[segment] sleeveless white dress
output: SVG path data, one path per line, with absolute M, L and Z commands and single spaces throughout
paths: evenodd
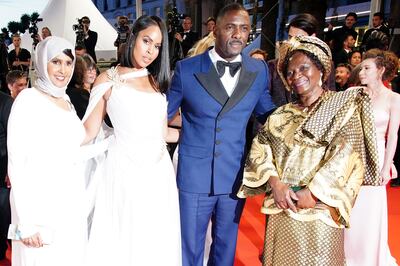
M 132 78 L 132 73 L 118 76 L 117 70 L 113 69 L 109 71 L 111 82 L 104 87 L 112 87 L 111 95 L 107 103 L 107 112 L 114 127 L 114 136 L 110 143 L 104 165 L 104 174 L 98 185 L 95 203 L 95 208 L 89 241 L 88 265 L 94 265 L 142 266 L 149 265 L 181 265 L 180 221 L 178 195 L 174 170 L 164 140 L 164 125 L 167 115 L 167 104 L 165 96 L 157 92 L 152 93 L 140 91 L 125 85 L 124 79 Z M 138 72 L 136 76 L 147 75 L 147 69 L 144 73 Z
M 350 220 L 350 228 L 345 230 L 345 253 L 347 266 L 390 266 L 397 265 L 396 260 L 391 256 L 388 244 L 388 220 L 387 203 L 386 186 L 362 186 L 351 213 Z M 383 109 L 374 110 L 374 117 L 377 136 L 377 143 L 380 168 L 382 168 L 385 154 L 386 138 L 389 121 L 389 111 Z

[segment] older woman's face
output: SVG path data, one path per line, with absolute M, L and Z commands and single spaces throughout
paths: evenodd
M 289 61 L 286 79 L 289 85 L 295 92 L 301 96 L 306 95 L 311 95 L 317 90 L 321 89 L 319 82 L 321 78 L 321 72 L 308 57 L 304 54 L 300 52 L 295 52 L 292 56 Z
M 91 67 L 87 69 L 85 74 L 84 75 L 84 83 L 91 84 L 93 84 L 97 76 L 96 67 L 92 66 L 94 67 Z
M 68 56 L 63 53 L 59 55 L 50 60 L 47 64 L 47 70 L 50 81 L 56 86 L 61 88 L 67 85 L 69 81 L 73 71 L 73 60 Z

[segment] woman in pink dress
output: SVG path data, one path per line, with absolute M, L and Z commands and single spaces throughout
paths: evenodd
M 361 83 L 367 86 L 365 90 L 370 96 L 372 101 L 377 137 L 377 144 L 379 156 L 380 168 L 380 186 L 365 186 L 361 187 L 358 197 L 353 208 L 350 220 L 351 228 L 345 231 L 345 244 L 346 262 L 348 266 L 386 266 L 397 265 L 395 259 L 391 256 L 388 244 L 388 222 L 386 189 L 386 185 L 396 172 L 392 164 L 397 144 L 397 134 L 400 122 L 400 95 L 386 88 L 383 83 L 384 77 L 388 74 L 385 67 L 386 62 L 383 51 L 377 49 L 373 49 L 366 52 L 362 61 L 359 75 Z

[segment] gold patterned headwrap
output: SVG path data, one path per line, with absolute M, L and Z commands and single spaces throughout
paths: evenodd
M 286 81 L 286 78 L 283 73 L 285 65 L 289 58 L 293 55 L 295 51 L 301 50 L 313 54 L 318 60 L 324 68 L 324 72 L 322 78 L 322 82 L 326 81 L 331 71 L 332 57 L 331 51 L 328 45 L 323 41 L 316 37 L 310 36 L 295 36 L 288 41 L 284 41 L 279 48 L 279 55 L 277 67 L 278 72 L 285 85 L 288 90 L 290 90 L 290 88 Z

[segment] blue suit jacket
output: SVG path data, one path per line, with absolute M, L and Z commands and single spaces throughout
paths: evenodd
M 200 55 L 180 61 L 176 65 L 171 87 L 167 96 L 168 100 L 168 112 L 170 119 L 181 106 L 182 120 L 182 128 L 179 149 L 179 155 L 177 179 L 179 190 L 195 193 L 225 194 L 236 193 L 242 178 L 242 172 L 245 153 L 245 140 L 246 126 L 253 111 L 256 116 L 264 116 L 275 107 L 268 92 L 268 72 L 266 62 L 254 59 L 242 54 L 242 67 L 237 85 L 230 98 L 227 94 L 210 59 L 208 51 Z

